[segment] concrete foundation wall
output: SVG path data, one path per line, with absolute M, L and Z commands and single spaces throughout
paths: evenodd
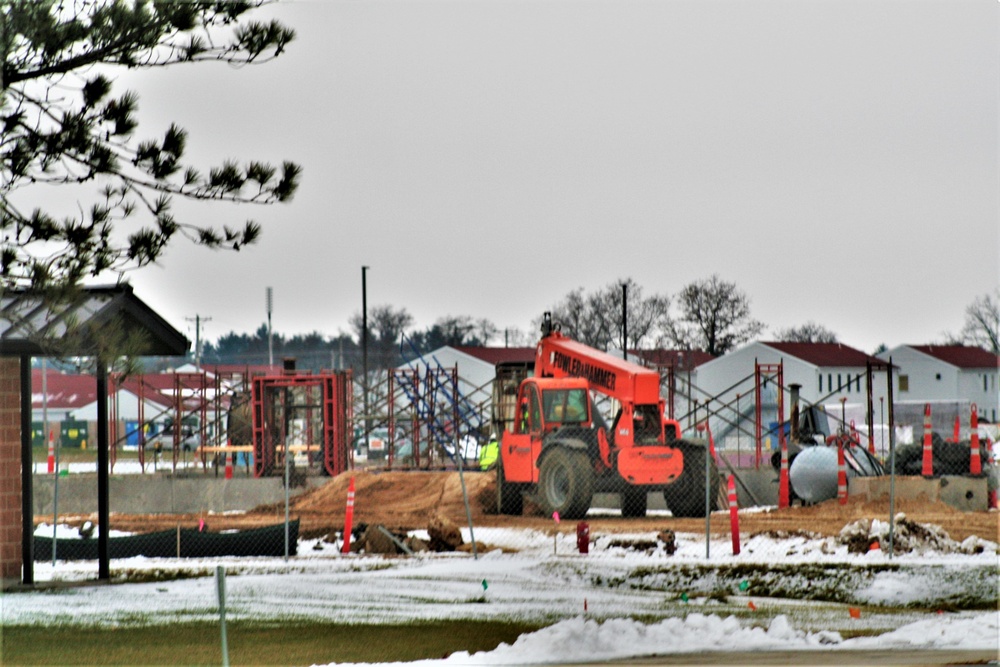
M 220 513 L 230 511 L 246 511 L 261 505 L 283 502 L 285 497 L 283 480 L 277 477 L 269 478 L 237 477 L 230 479 L 200 476 L 185 477 L 169 475 L 121 475 L 109 477 L 110 512 L 115 513 L 142 514 L 171 513 Z M 88 514 L 97 512 L 97 474 L 75 474 L 58 479 L 58 514 Z M 35 516 L 53 515 L 55 508 L 57 479 L 50 475 L 36 475 L 34 479 L 33 508 Z M 306 487 L 292 487 L 290 495 L 294 496 L 309 488 L 321 485 L 330 479 L 324 478 L 306 478 Z
M 261 505 L 283 503 L 285 494 L 281 478 L 235 477 L 231 479 L 201 475 L 183 476 L 151 474 L 110 476 L 110 512 L 135 514 L 178 513 L 220 513 L 230 511 L 246 511 Z M 907 476 L 895 478 L 896 498 L 921 499 L 943 502 L 962 511 L 984 511 L 988 509 L 987 499 L 988 483 L 986 479 L 951 476 L 931 479 Z M 769 467 L 738 470 L 737 494 L 740 507 L 776 506 L 778 502 L 778 474 Z M 58 479 L 58 514 L 90 514 L 97 512 L 97 489 L 96 474 L 76 474 Z M 849 497 L 871 500 L 889 497 L 890 477 L 852 477 L 847 480 Z M 52 475 L 35 475 L 33 482 L 33 508 L 36 516 L 53 515 L 57 480 Z M 621 507 L 619 494 L 595 494 L 592 507 L 614 509 Z M 326 483 L 329 477 L 308 477 L 304 487 L 292 487 L 291 496 Z M 650 493 L 646 507 L 651 510 L 667 510 L 662 493 Z M 722 501 L 719 508 L 726 509 L 728 504 Z

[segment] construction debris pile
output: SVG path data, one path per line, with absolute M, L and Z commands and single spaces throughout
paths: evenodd
M 970 555 L 980 553 L 989 548 L 996 549 L 996 545 L 992 545 L 976 536 L 971 536 L 961 542 L 954 541 L 939 525 L 924 524 L 909 520 L 904 513 L 897 513 L 894 519 L 892 542 L 893 553 L 936 553 L 940 554 L 953 553 Z M 837 538 L 838 543 L 847 545 L 850 553 L 864 553 L 879 549 L 888 550 L 890 543 L 890 523 L 879 519 L 860 519 L 844 526 Z

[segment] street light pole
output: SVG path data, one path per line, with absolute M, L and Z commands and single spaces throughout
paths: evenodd
M 273 301 L 273 292 L 272 287 L 266 287 L 266 298 L 268 338 L 269 366 L 273 366 L 273 337 L 271 320 Z
M 366 277 L 368 266 L 362 266 L 362 345 L 363 385 L 364 431 L 365 451 L 367 456 L 369 449 L 369 393 L 368 362 L 368 338 L 367 315 L 367 300 Z
M 627 295 L 628 287 L 627 283 L 622 283 L 622 336 L 623 340 L 622 345 L 623 355 L 623 359 L 627 361 L 628 359 L 628 354 L 627 350 L 628 342 L 627 317 Z

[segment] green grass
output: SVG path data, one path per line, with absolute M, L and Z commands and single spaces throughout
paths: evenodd
M 58 458 L 60 463 L 97 462 L 96 439 L 94 444 L 85 449 L 77 447 L 60 447 L 58 451 Z M 47 463 L 48 450 L 47 446 L 33 446 L 32 451 L 32 459 L 34 463 Z M 138 450 L 125 451 L 122 447 L 118 447 L 116 455 L 118 460 L 138 460 Z
M 229 659 L 232 665 L 307 665 L 337 662 L 375 662 L 437 659 L 458 651 L 474 652 L 495 649 L 501 642 L 512 643 L 522 634 L 540 629 L 539 625 L 519 622 L 458 620 L 454 621 L 428 621 L 407 625 L 354 625 L 294 622 L 270 623 L 227 622 Z M 218 665 L 222 663 L 219 624 L 184 624 L 118 628 L 67 626 L 44 627 L 12 626 L 1 627 L 2 639 L 0 663 L 6 666 L 23 665 Z

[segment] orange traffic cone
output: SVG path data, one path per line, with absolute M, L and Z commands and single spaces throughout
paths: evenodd
M 929 477 L 933 476 L 933 453 L 932 436 L 931 405 L 925 403 L 924 423 L 922 470 L 922 476 Z
M 779 476 L 779 508 L 787 508 L 790 504 L 790 497 L 788 463 L 788 450 L 786 442 L 782 439 L 781 444 L 781 460 Z
M 355 496 L 355 480 L 352 475 L 349 482 L 345 515 L 345 519 L 343 539 L 342 553 L 346 554 L 350 553 L 351 532 L 353 527 L 353 519 Z
M 844 450 L 845 440 L 843 437 L 838 437 L 837 442 L 838 470 L 838 500 L 841 505 L 847 504 L 848 500 L 848 493 L 845 456 Z
M 972 403 L 970 425 L 971 430 L 970 439 L 970 475 L 977 476 L 982 475 L 982 464 L 980 452 L 980 444 L 978 432 L 978 413 L 976 405 Z
M 733 555 L 739 555 L 741 550 L 740 544 L 738 511 L 738 500 L 735 485 L 734 477 L 731 473 L 728 478 L 728 496 L 731 525 L 732 545 Z
M 55 472 L 55 449 L 54 440 L 51 430 L 49 436 L 47 464 L 47 471 L 50 475 Z

